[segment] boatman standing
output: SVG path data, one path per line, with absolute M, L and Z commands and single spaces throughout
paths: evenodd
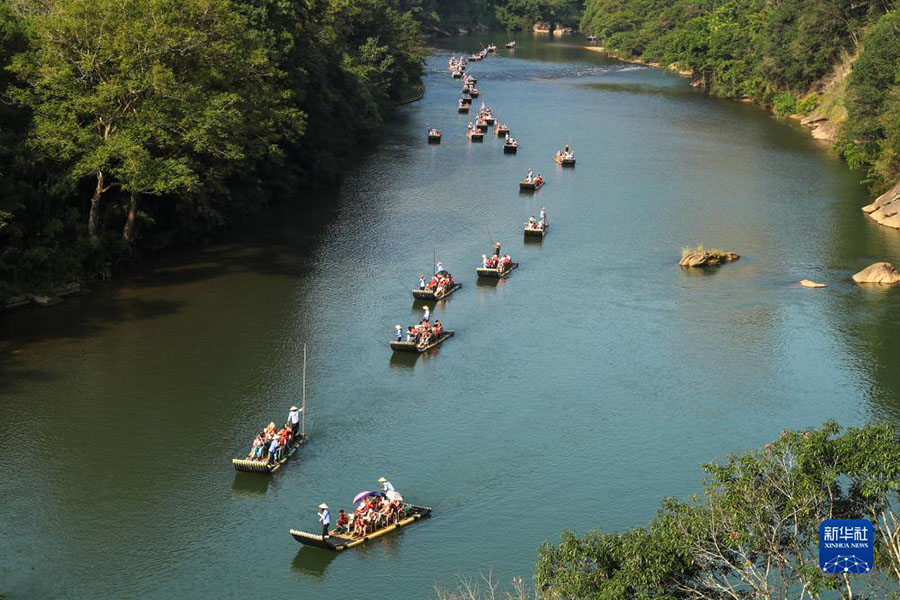
M 540 221 L 545 221 L 546 219 L 546 208 L 544 207 L 542 207 L 540 213 Z
M 386 478 L 382 476 L 382 477 L 378 479 L 378 482 L 382 484 L 384 494 L 395 491 L 394 486 Z
M 323 502 L 317 507 L 321 510 L 318 513 L 319 520 L 322 525 L 322 537 L 327 539 L 330 525 L 331 521 L 330 513 L 328 509 L 328 505 Z
M 500 255 L 501 248 L 501 244 L 500 243 L 496 243 L 494 247 L 494 250 L 493 255 L 499 259 Z
M 293 435 L 295 439 L 299 430 L 300 422 L 300 413 L 303 411 L 297 407 L 292 405 L 289 412 L 288 419 Z
M 430 323 L 430 314 L 431 316 L 430 310 L 428 305 L 424 306 L 424 312 L 423 321 L 429 321 Z
M 444 271 L 443 263 L 439 261 L 439 262 L 436 263 L 435 270 L 435 274 L 442 273 L 440 272 Z
M 400 324 L 396 324 L 398 325 L 395 325 L 396 335 L 396 340 L 397 342 L 401 342 L 403 337 L 402 332 L 402 327 Z
M 420 274 L 419 283 L 419 288 L 420 290 L 424 290 L 426 286 L 426 283 L 423 275 Z

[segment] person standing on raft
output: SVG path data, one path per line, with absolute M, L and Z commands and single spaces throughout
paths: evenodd
M 395 491 L 395 489 L 391 482 L 386 479 L 386 478 L 382 476 L 378 479 L 378 483 L 382 484 L 383 492 L 386 493 Z
M 322 537 L 327 539 L 328 535 L 329 527 L 331 523 L 331 519 L 327 504 L 323 502 L 317 507 L 321 510 L 318 513 L 319 520 L 322 525 Z
M 297 407 L 292 405 L 289 412 L 288 417 L 288 422 L 291 428 L 292 434 L 295 439 L 299 431 L 300 423 L 300 413 L 303 411 Z

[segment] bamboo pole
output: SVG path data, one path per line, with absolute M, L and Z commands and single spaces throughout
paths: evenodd
M 307 352 L 307 347 L 304 342 L 303 349 L 302 378 L 302 391 L 301 414 L 301 436 L 304 440 L 306 436 L 305 421 L 306 423 L 306 374 Z

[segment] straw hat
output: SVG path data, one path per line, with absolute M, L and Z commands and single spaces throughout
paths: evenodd
M 386 478 L 382 476 L 378 480 L 377 479 L 378 483 L 383 483 L 387 481 L 387 479 Z
M 398 325 L 395 325 L 395 329 L 400 330 L 402 329 L 402 326 L 400 324 L 396 324 Z
M 429 310 L 429 308 L 426 304 L 423 308 L 423 310 Z
M 328 509 L 328 505 L 327 504 L 323 502 L 317 507 L 320 509 Z
M 500 247 L 501 244 L 499 243 L 495 243 L 494 246 L 496 247 Z
M 291 411 L 294 411 L 299 410 L 297 406 L 293 405 L 290 408 Z

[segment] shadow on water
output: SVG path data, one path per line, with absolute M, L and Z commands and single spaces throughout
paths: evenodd
M 261 499 L 265 497 L 272 478 L 268 475 L 255 473 L 240 472 L 236 472 L 232 488 L 232 495 L 235 497 L 243 497 Z
M 544 238 L 536 236 L 523 236 L 524 240 L 523 241 L 524 245 L 536 246 L 539 247 L 543 245 Z
M 389 363 L 391 368 L 410 368 L 414 367 L 419 357 L 419 353 L 407 352 L 392 352 Z
M 308 546 L 304 546 L 296 554 L 292 562 L 291 570 L 305 575 L 309 575 L 317 578 L 322 576 L 328 568 L 331 563 L 337 558 L 338 553 L 318 548 Z

